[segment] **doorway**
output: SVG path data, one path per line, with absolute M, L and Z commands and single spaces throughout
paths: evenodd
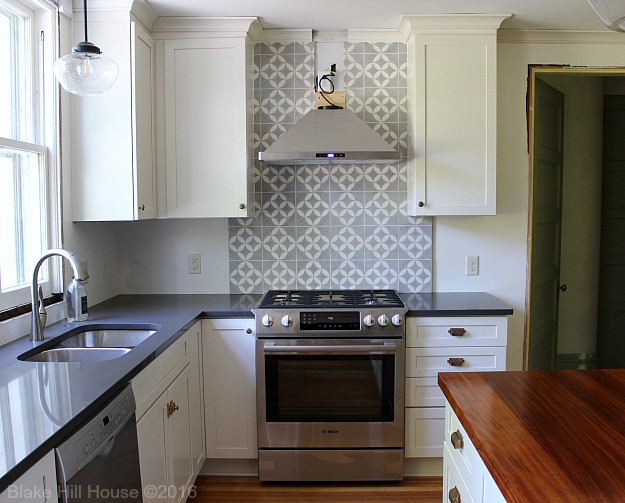
M 530 168 L 530 194 L 528 224 L 528 266 L 524 363 L 525 369 L 593 368 L 597 366 L 598 326 L 601 315 L 599 298 L 605 288 L 600 287 L 600 261 L 603 193 L 602 179 L 604 95 L 625 94 L 625 68 L 579 68 L 530 66 L 528 85 L 528 121 Z

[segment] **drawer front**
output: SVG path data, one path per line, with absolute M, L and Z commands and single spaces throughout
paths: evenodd
M 416 378 L 406 378 L 405 383 L 405 407 L 443 407 L 445 404 L 445 398 L 439 386 L 437 377 L 420 377 Z
M 407 318 L 406 325 L 406 337 L 407 347 L 438 347 L 461 346 L 506 346 L 507 340 L 507 317 L 447 317 L 445 318 Z
M 445 449 L 443 463 L 443 502 L 451 502 L 453 501 L 450 495 L 450 491 L 456 491 L 459 493 L 460 499 L 455 501 L 463 503 L 473 503 L 475 500 L 473 492 L 463 478 L 450 453 L 447 445 L 445 445 Z
M 405 412 L 405 455 L 407 458 L 412 457 L 442 457 L 445 429 L 445 416 L 444 407 L 434 407 L 430 408 L 407 408 Z
M 446 447 L 457 468 L 465 481 L 469 484 L 476 479 L 477 468 L 480 460 L 476 450 L 456 415 L 450 405 L 446 402 L 445 411 L 445 441 Z M 458 435 L 462 440 L 462 447 L 454 446 L 453 440 L 456 440 Z M 471 491 L 475 493 L 475 487 L 470 487 Z
M 406 377 L 435 377 L 439 372 L 468 371 L 486 371 L 505 370 L 506 347 L 457 347 L 455 348 L 406 348 Z

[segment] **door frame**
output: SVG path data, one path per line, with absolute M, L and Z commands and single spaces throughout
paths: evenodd
M 528 209 L 526 286 L 525 313 L 523 355 L 523 370 L 527 370 L 528 366 L 531 308 L 531 281 L 532 247 L 534 168 L 534 114 L 536 78 L 545 75 L 554 74 L 568 76 L 580 75 L 602 77 L 625 77 L 625 67 L 574 67 L 567 65 L 528 65 L 528 76 L 526 109 L 528 136 L 529 174 Z

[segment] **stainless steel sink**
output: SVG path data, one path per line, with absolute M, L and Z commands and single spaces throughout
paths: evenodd
M 121 357 L 132 349 L 126 348 L 111 348 L 89 347 L 87 348 L 56 348 L 45 350 L 35 354 L 27 359 L 28 361 L 41 362 L 96 362 L 109 360 Z
M 20 355 L 17 359 L 34 362 L 98 362 L 118 358 L 125 355 L 138 345 L 146 340 L 161 327 L 157 325 L 136 325 L 130 326 L 108 325 L 82 325 L 64 335 L 52 339 Z
M 101 329 L 97 330 L 90 330 L 78 333 L 62 340 L 57 346 L 63 348 L 133 348 L 155 333 L 155 330 L 137 329 Z

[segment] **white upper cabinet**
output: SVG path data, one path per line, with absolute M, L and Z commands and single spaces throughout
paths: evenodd
M 208 20 L 203 32 L 194 21 L 191 28 L 174 19 L 160 18 L 155 27 L 154 38 L 163 37 L 163 42 L 159 41 L 158 74 L 164 80 L 163 105 L 164 130 L 159 130 L 159 139 L 163 139 L 164 149 L 159 146 L 159 180 L 163 180 L 166 190 L 160 190 L 159 216 L 172 217 L 245 217 L 253 204 L 252 155 L 253 109 L 252 64 L 253 46 L 246 32 L 255 18 L 239 20 Z M 235 21 L 239 26 L 230 26 Z
M 412 215 L 493 215 L 496 211 L 496 91 L 497 84 L 496 65 L 497 30 L 506 15 L 435 15 L 431 16 L 405 16 L 401 29 L 408 35 L 410 142 L 408 173 L 408 213 Z
M 73 96 L 73 216 L 75 221 L 113 221 L 155 218 L 157 213 L 157 200 L 155 142 L 154 43 L 148 32 L 130 8 L 141 7 L 149 26 L 157 17 L 150 18 L 150 9 L 141 2 L 131 2 L 127 10 L 109 10 L 99 2 L 89 2 L 89 37 L 102 50 L 104 55 L 113 59 L 119 67 L 119 75 L 111 90 L 100 95 L 85 97 Z M 74 15 L 74 41 L 78 42 L 85 38 L 81 10 Z

